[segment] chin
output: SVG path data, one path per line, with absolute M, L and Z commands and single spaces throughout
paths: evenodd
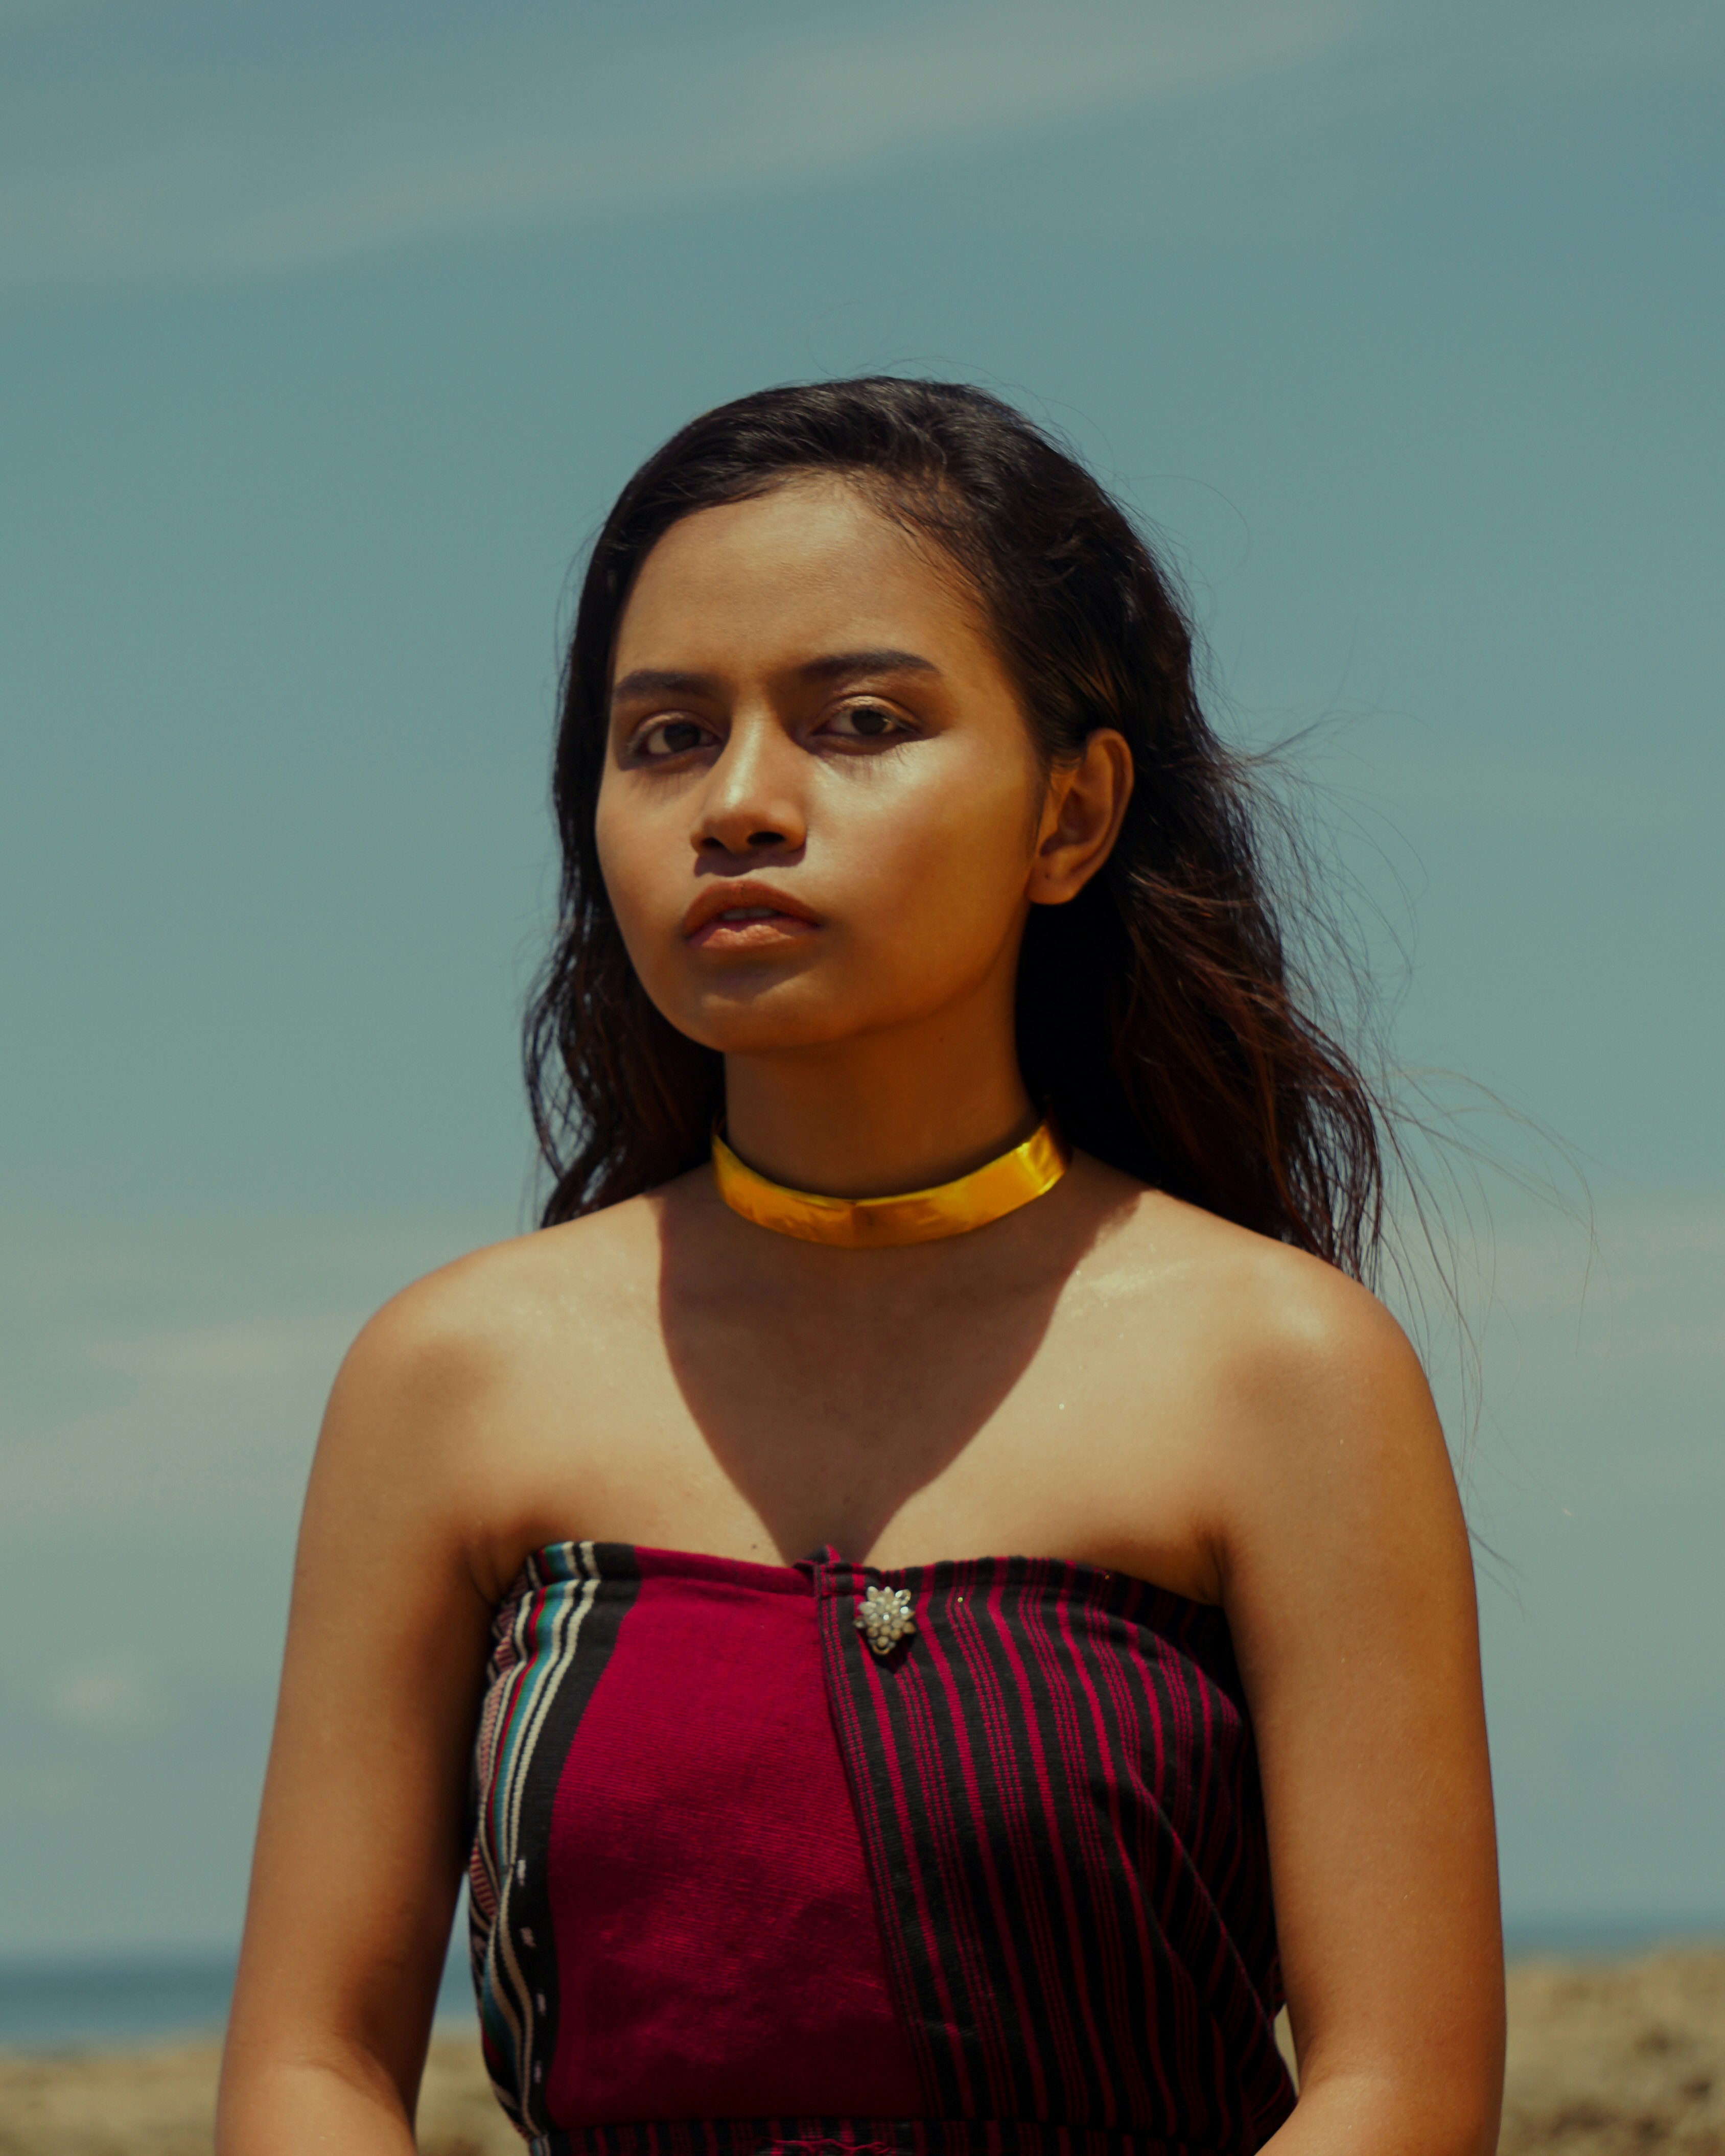
M 829 1047 L 871 1029 L 861 1012 L 826 998 L 803 993 L 803 983 L 768 983 L 728 995 L 707 995 L 686 1010 L 666 1013 L 679 1029 L 701 1045 L 724 1055 L 768 1055 Z

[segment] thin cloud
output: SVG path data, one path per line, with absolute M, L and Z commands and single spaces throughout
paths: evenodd
M 0 1235 L 0 1520 L 11 1532 L 47 1534 L 116 1527 L 232 1530 L 285 1527 L 296 1517 L 326 1395 L 345 1349 L 368 1315 L 408 1281 L 485 1240 L 487 1223 L 418 1231 L 381 1221 L 287 1232 L 260 1226 L 174 1235 L 67 1235 L 45 1252 L 38 1236 Z
M 471 102 L 485 123 L 448 124 L 464 100 L 425 72 L 405 86 L 380 74 L 367 101 L 349 83 L 321 90 L 319 110 L 244 74 L 201 73 L 189 112 L 163 109 L 155 132 L 116 160 L 20 173 L 0 187 L 0 275 L 20 277 L 167 270 L 287 269 L 435 234 L 810 178 L 1166 102 L 1310 60 L 1355 33 L 1369 17 L 1368 0 L 1012 0 L 1011 3 L 926 8 L 856 30 L 783 38 L 716 64 L 695 48 L 668 49 L 650 69 L 587 64 L 576 21 L 560 49 L 509 56 L 512 75 Z
M 1725 1205 L 1700 1200 L 1627 1209 L 1600 1219 L 1593 1262 L 1586 1264 L 1574 1225 L 1553 1219 L 1522 1224 L 1497 1240 L 1496 1291 L 1515 1327 L 1520 1355 L 1536 1368 L 1545 1390 L 1668 1381 L 1674 1389 L 1694 1392 L 1716 1388 L 1725 1377 Z
M 259 1317 L 215 1324 L 197 1323 L 97 1332 L 69 1345 L 77 1359 L 92 1369 L 114 1373 L 136 1383 L 177 1385 L 192 1389 L 243 1383 L 299 1380 L 308 1373 L 326 1383 L 354 1331 L 353 1313 L 344 1310 L 325 1316 Z
M 51 1718 L 68 1727 L 105 1736 L 134 1733 L 167 1719 L 172 1706 L 157 1687 L 134 1667 L 111 1662 L 83 1666 L 62 1673 L 48 1688 L 45 1704 Z

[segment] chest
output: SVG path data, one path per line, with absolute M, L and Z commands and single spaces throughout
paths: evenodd
M 795 1559 L 824 1543 L 895 1564 L 1003 1548 L 1063 1554 L 1122 1567 L 1206 1599 L 1211 1591 L 1199 1524 L 1209 1508 L 1216 1414 L 1205 1358 L 1191 1325 L 1174 1325 L 1138 1298 L 1012 1292 L 986 1299 L 883 1295 L 866 1301 L 716 1294 L 608 1312 L 593 1337 L 560 1343 L 491 1453 L 513 1478 L 520 1521 L 499 1561 L 506 1578 L 521 1548 L 570 1535 Z

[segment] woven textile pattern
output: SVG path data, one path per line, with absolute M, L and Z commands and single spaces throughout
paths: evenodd
M 566 1543 L 531 1555 L 498 1614 L 475 1759 L 475 1833 L 469 1867 L 470 1949 L 488 2071 L 505 2111 L 526 2135 L 545 2132 L 544 2081 L 557 2043 L 555 1957 L 544 1864 L 557 1788 L 581 1714 L 614 1645 L 634 1576 L 629 1553 L 618 1547 Z M 598 1613 L 601 1547 L 611 1593 Z
M 834 1562 L 818 1573 L 841 1728 L 875 1876 L 891 1909 L 885 1929 L 935 2110 L 942 2116 L 1145 2132 L 1209 2149 L 1255 2148 L 1291 2109 L 1291 2091 L 1272 2035 L 1280 1988 L 1255 1759 L 1224 1620 L 1218 1610 L 1090 1567 L 1009 1558 L 929 1567 L 916 1577 L 919 1650 L 878 1661 L 846 1650 L 850 1609 L 875 1573 Z
M 540 2156 L 1246 2156 L 1288 2116 L 1293 2095 L 1271 2035 L 1280 1992 L 1256 1761 L 1225 1621 L 1219 1611 L 1095 1567 L 1011 1558 L 883 1572 L 823 1555 L 789 1568 L 611 1545 L 564 1543 L 535 1553 L 498 1613 L 476 1759 L 470 1941 L 486 2057 L 501 2101 Z M 882 1584 L 909 1594 L 917 1629 L 881 1657 L 854 1625 L 865 1590 Z

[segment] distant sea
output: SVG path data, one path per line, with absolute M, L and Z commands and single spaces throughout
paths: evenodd
M 54 1958 L 0 1958 L 0 2046 L 13 2049 L 58 2049 L 150 2042 L 178 2036 L 218 2035 L 225 2021 L 235 1969 L 235 1956 L 229 1953 Z M 465 1930 L 454 1940 L 437 2001 L 439 2020 L 474 2020 L 475 2009 L 466 1962 Z
M 228 1953 L 62 1959 L 0 1958 L 0 2047 L 38 2050 L 133 2044 L 219 2032 L 226 2017 L 235 1958 Z M 1628 1954 L 1675 1938 L 1725 1938 L 1725 1912 L 1716 1917 L 1558 1918 L 1509 1923 L 1506 1941 L 1512 1958 L 1541 1953 L 1584 1958 Z M 455 1933 L 439 1996 L 439 2020 L 471 2023 L 474 2009 L 465 1954 L 465 1926 Z

